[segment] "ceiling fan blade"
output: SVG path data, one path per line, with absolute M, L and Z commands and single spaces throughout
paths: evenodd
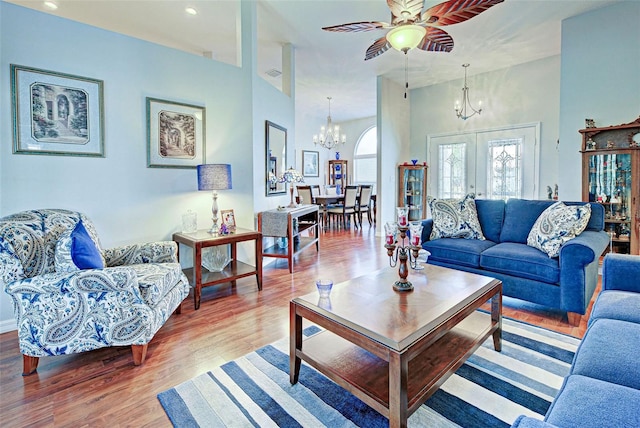
M 377 29 L 381 29 L 390 28 L 390 24 L 384 22 L 372 21 L 366 22 L 357 22 L 326 27 L 321 28 L 326 31 L 339 32 L 362 32 L 369 31 Z
M 505 0 L 450 0 L 432 7 L 425 11 L 422 15 L 422 21 L 428 24 L 440 26 L 450 25 L 463 22 L 485 11 L 491 7 L 504 1 Z
M 377 40 L 367 49 L 365 57 L 365 61 L 376 57 L 387 51 L 391 46 L 387 40 L 385 35 Z
M 454 46 L 454 42 L 452 38 L 448 33 L 441 29 L 433 27 L 427 27 L 427 32 L 425 36 L 417 47 L 418 48 L 426 51 L 439 52 L 450 52 Z
M 407 20 L 413 22 L 419 19 L 421 13 L 424 6 L 424 0 L 387 0 L 387 4 L 393 16 L 399 19 L 392 19 L 393 24 Z

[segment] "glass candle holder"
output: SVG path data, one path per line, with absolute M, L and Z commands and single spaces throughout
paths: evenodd
M 395 239 L 398 228 L 398 224 L 395 222 L 386 222 L 385 225 L 385 244 L 388 245 L 392 245 L 395 243 Z
M 398 226 L 402 227 L 406 227 L 408 224 L 408 208 L 406 207 L 397 207 L 397 220 Z
M 416 246 L 420 246 L 421 242 L 421 238 L 423 227 L 421 222 L 412 222 L 409 227 L 410 235 L 410 241 L 411 245 Z

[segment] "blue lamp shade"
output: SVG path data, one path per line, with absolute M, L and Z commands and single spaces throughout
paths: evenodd
M 227 164 L 203 164 L 197 166 L 198 184 L 198 190 L 221 190 L 232 189 L 232 182 L 231 165 Z

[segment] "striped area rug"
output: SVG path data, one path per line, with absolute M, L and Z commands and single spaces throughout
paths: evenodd
M 181 427 L 388 427 L 388 420 L 333 382 L 303 362 L 298 383 L 292 387 L 289 382 L 288 339 L 282 339 L 159 394 L 158 398 L 174 426 Z M 501 353 L 494 352 L 492 338 L 488 339 L 455 374 L 450 377 L 436 393 L 409 418 L 408 427 L 509 427 L 519 414 L 542 418 L 560 387 L 579 343 L 578 339 L 526 324 L 503 318 L 503 348 Z M 312 325 L 303 331 L 307 337 L 321 331 Z

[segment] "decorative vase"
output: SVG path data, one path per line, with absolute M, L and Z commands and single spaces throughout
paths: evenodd
M 193 233 L 197 231 L 197 214 L 189 209 L 185 214 L 182 215 L 182 233 Z
M 335 154 L 335 159 L 338 160 L 340 159 L 340 154 L 337 150 Z
M 203 249 L 202 254 L 202 266 L 211 272 L 222 272 L 231 260 L 228 251 L 228 245 L 222 245 L 220 246 L 216 246 Z

